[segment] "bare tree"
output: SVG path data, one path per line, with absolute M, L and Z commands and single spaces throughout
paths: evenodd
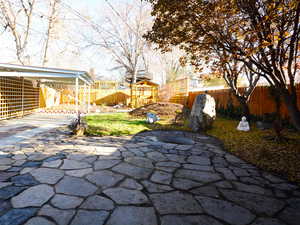
M 0 20 L 2 27 L 3 25 L 6 31 L 7 29 L 14 38 L 16 53 L 17 60 L 22 64 L 24 64 L 26 48 L 27 47 L 29 35 L 32 23 L 33 11 L 35 3 L 35 0 L 19 0 L 14 2 L 7 0 L 0 0 L 0 8 L 1 16 Z M 19 21 L 24 21 L 22 23 Z
M 49 43 L 52 38 L 53 30 L 54 30 L 54 26 L 58 18 L 58 7 L 60 0 L 49 0 L 49 11 L 48 26 L 47 30 L 45 43 L 44 52 L 42 59 L 42 65 L 45 66 L 45 65 L 48 61 L 48 53 Z

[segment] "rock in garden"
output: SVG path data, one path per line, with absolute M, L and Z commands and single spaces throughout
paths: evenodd
M 200 131 L 204 131 L 210 129 L 216 117 L 215 101 L 213 97 L 209 95 L 205 94 L 202 94 L 197 96 L 194 102 L 191 113 L 190 118 L 190 125 L 191 129 L 195 132 Z

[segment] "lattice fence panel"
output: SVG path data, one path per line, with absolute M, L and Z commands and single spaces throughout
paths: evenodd
M 17 77 L 0 77 L 0 120 L 12 118 L 22 116 L 31 113 L 35 109 L 39 108 L 39 87 L 35 87 L 32 82 L 32 81 Z

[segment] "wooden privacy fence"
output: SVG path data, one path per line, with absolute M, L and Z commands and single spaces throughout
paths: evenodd
M 189 85 L 190 81 L 189 78 L 184 78 L 182 79 L 176 80 L 168 83 L 160 88 L 159 93 L 159 101 L 166 102 L 176 103 L 185 105 L 187 102 L 188 97 L 189 93 Z
M 255 89 L 250 98 L 248 105 L 249 105 L 250 113 L 257 116 L 261 116 L 266 113 L 272 113 L 276 111 L 276 106 L 274 101 L 269 92 L 269 87 L 265 86 L 259 86 L 255 88 Z M 194 92 L 190 92 L 188 97 L 187 106 L 191 109 L 196 96 L 200 94 L 206 93 L 214 97 L 216 101 L 216 105 L 217 109 L 227 109 L 231 102 L 234 107 L 240 107 L 239 103 L 236 98 L 231 92 L 230 89 L 224 89 L 220 90 L 214 90 Z M 288 112 L 286 107 L 284 103 L 282 103 L 280 112 L 282 117 L 287 118 L 288 116 Z M 300 109 L 300 84 L 296 85 L 297 90 L 298 102 L 298 106 Z M 239 91 L 244 91 L 246 88 L 240 88 Z

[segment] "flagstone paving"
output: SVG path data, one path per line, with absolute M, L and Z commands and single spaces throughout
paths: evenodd
M 51 131 L 9 146 L 0 147 L 0 225 L 160 225 L 296 225 L 300 225 L 300 187 L 270 173 L 263 171 L 224 151 L 218 140 L 211 137 L 186 132 L 152 131 L 141 133 L 133 137 L 89 137 L 75 138 L 69 135 L 66 129 Z M 180 139 L 181 144 L 174 144 L 176 137 L 186 137 Z M 169 139 L 172 143 L 159 142 Z

